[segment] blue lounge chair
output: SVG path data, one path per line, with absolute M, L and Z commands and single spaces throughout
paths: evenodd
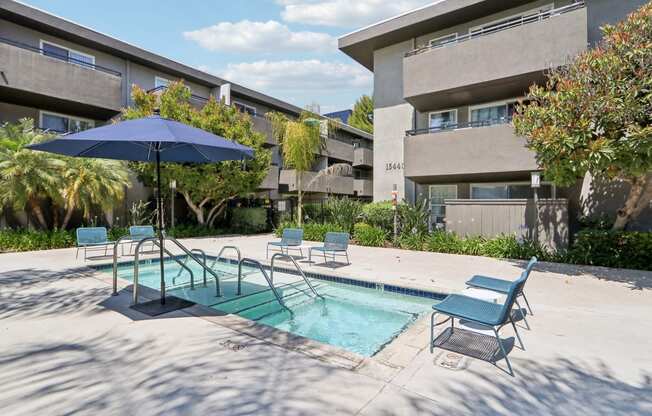
M 281 241 L 269 242 L 267 243 L 266 252 L 266 258 L 268 257 L 270 246 L 275 247 L 280 247 L 281 253 L 288 254 L 289 249 L 294 249 L 299 251 L 302 257 L 303 257 L 301 246 L 303 238 L 303 230 L 301 229 L 285 228 L 282 233 Z
M 466 282 L 467 286 L 484 289 L 503 294 L 508 294 L 512 281 L 493 277 L 478 275 L 474 275 L 471 279 Z M 528 329 L 530 329 L 530 327 L 518 301 L 518 297 L 522 296 L 525 301 L 527 307 L 530 315 L 533 315 L 532 309 L 522 287 L 516 297 L 515 302 L 526 324 Z M 536 257 L 532 257 L 529 262 L 525 270 L 525 280 L 527 280 L 534 266 L 538 261 Z
M 341 232 L 326 232 L 323 246 L 309 248 L 309 261 L 311 260 L 312 250 L 321 251 L 323 254 L 325 263 L 327 260 L 326 256 L 328 252 L 335 262 L 335 255 L 342 255 L 346 256 L 347 264 L 350 264 L 348 255 L 349 233 Z
M 466 296 L 454 294 L 447 297 L 441 302 L 433 306 L 434 311 L 431 316 L 430 347 L 430 353 L 436 348 L 435 326 L 441 325 L 451 320 L 450 336 L 454 335 L 454 319 L 464 320 L 493 330 L 496 340 L 509 369 L 509 374 L 513 376 L 513 372 L 504 346 L 497 331 L 509 322 L 514 330 L 522 350 L 524 346 L 512 317 L 511 311 L 517 295 L 521 290 L 527 278 L 526 272 L 522 272 L 520 278 L 511 282 L 504 305 Z M 446 320 L 436 324 L 436 314 L 448 316 Z M 496 357 L 494 352 L 491 357 Z M 478 335 L 486 337 L 488 335 Z M 442 332 L 441 336 L 446 335 Z
M 106 257 L 108 248 L 113 242 L 108 240 L 107 228 L 103 227 L 82 227 L 76 229 L 77 245 L 76 259 L 78 256 L 79 251 L 82 247 L 84 250 L 84 260 L 87 260 L 87 248 L 104 247 Z
M 136 244 L 140 241 L 146 238 L 155 237 L 154 227 L 150 225 L 145 225 L 143 226 L 129 226 L 129 233 L 130 243 L 129 252 L 133 248 L 134 244 Z M 152 243 L 152 249 L 154 249 L 154 243 Z M 124 245 L 122 253 L 124 254 Z

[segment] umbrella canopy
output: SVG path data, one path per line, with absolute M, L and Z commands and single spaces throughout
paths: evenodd
M 182 123 L 157 116 L 151 116 L 138 119 L 125 121 L 59 137 L 51 141 L 28 146 L 28 148 L 71 156 L 137 161 L 155 161 L 157 149 L 160 154 L 160 161 L 173 162 L 213 163 L 229 160 L 247 159 L 254 157 L 252 149 L 208 132 Z
M 155 115 L 138 119 L 131 120 L 87 130 L 78 133 L 62 136 L 50 141 L 28 146 L 30 149 L 77 157 L 102 158 L 133 161 L 156 162 L 158 192 L 157 197 L 161 286 L 161 304 L 165 305 L 164 253 L 160 169 L 160 162 L 213 163 L 230 160 L 242 160 L 252 158 L 254 154 L 252 149 L 200 129 Z

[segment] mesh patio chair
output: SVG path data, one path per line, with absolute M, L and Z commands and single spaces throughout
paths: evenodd
M 149 225 L 142 225 L 140 226 L 129 226 L 129 235 L 130 239 L 129 244 L 130 244 L 129 251 L 131 252 L 133 246 L 143 239 L 147 238 L 156 237 L 155 231 L 153 226 Z M 155 246 L 152 242 L 152 250 L 154 250 Z M 124 256 L 124 246 L 123 244 L 122 253 Z
M 350 264 L 348 255 L 349 233 L 341 232 L 326 232 L 323 246 L 313 247 L 309 248 L 309 261 L 311 260 L 312 250 L 322 252 L 325 262 L 327 262 L 327 254 L 331 255 L 334 262 L 336 255 L 345 256 L 348 264 Z
M 105 252 L 104 254 L 106 257 L 108 248 L 113 242 L 108 240 L 108 235 L 106 227 L 81 227 L 76 230 L 77 247 L 76 258 L 78 258 L 79 250 L 83 248 L 84 250 L 84 260 L 87 260 L 87 248 L 104 247 Z
M 282 254 L 289 254 L 290 249 L 298 250 L 303 258 L 302 248 L 301 247 L 303 240 L 303 229 L 285 228 L 282 233 L 281 241 L 268 242 L 266 248 L 266 258 L 268 258 L 269 251 L 271 246 L 280 248 Z

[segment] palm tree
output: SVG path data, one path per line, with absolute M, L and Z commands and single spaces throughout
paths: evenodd
M 61 196 L 66 211 L 62 226 L 64 230 L 67 226 L 75 209 L 81 209 L 86 220 L 90 221 L 93 208 L 99 206 L 105 212 L 114 207 L 116 203 L 124 198 L 125 190 L 130 184 L 129 173 L 126 163 L 120 161 L 101 159 L 77 158 L 65 158 L 66 163 L 61 175 L 62 179 Z
M 24 148 L 25 145 L 40 142 L 51 137 L 35 129 L 33 119 L 21 119 L 17 124 L 5 124 L 0 127 L 0 190 L 0 206 L 11 205 L 15 210 L 30 209 L 36 218 L 41 228 L 47 228 L 47 223 L 40 203 L 45 199 L 58 196 L 57 188 L 59 183 L 58 171 L 62 167 L 63 163 L 60 158 L 47 153 L 32 151 Z

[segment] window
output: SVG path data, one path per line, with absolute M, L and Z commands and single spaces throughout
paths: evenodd
M 457 109 L 453 110 L 450 110 L 434 112 L 429 113 L 429 128 L 433 130 L 437 130 L 449 128 L 457 124 Z
M 235 107 L 241 112 L 246 113 L 252 116 L 256 116 L 256 108 L 252 106 L 238 102 L 234 102 Z
M 456 33 L 455 33 L 443 36 L 433 39 L 429 41 L 429 45 L 432 47 L 437 47 L 445 45 L 449 43 L 453 43 L 457 40 L 458 34 Z
M 429 185 L 429 195 L 431 215 L 431 227 L 434 229 L 439 228 L 443 228 L 446 212 L 445 199 L 457 199 L 457 185 Z
M 487 34 L 515 26 L 519 25 L 522 20 L 526 20 L 546 11 L 552 10 L 554 6 L 553 4 L 549 4 L 514 15 L 480 25 L 470 29 L 471 36 L 472 35 L 483 33 Z
M 94 121 L 86 119 L 70 116 L 60 114 L 41 111 L 40 114 L 40 128 L 44 130 L 48 130 L 60 133 L 77 132 L 93 128 L 95 125 Z
M 42 50 L 42 54 L 47 56 L 66 61 L 73 64 L 92 69 L 95 69 L 95 58 L 94 56 L 77 51 L 49 42 L 41 40 L 40 43 L 40 49 Z
M 529 182 L 516 182 L 512 183 L 489 183 L 471 184 L 471 199 L 530 199 L 534 197 L 534 192 Z M 552 183 L 542 183 L 538 191 L 538 198 L 555 198 L 556 189 Z
M 169 86 L 170 82 L 171 81 L 167 79 L 162 77 L 156 76 L 155 79 L 154 84 L 154 88 L 166 88 Z
M 486 125 L 504 123 L 511 121 L 517 104 L 516 100 L 508 100 L 510 101 L 497 102 L 470 107 L 469 112 L 470 110 L 469 120 L 474 124 Z

